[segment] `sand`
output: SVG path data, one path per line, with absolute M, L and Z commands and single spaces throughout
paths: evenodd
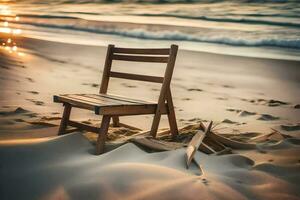
M 0 101 L 0 189 L 1 199 L 174 199 L 299 199 L 299 139 L 300 134 L 299 85 L 300 75 L 298 67 L 300 63 L 296 61 L 242 57 L 180 50 L 172 82 L 172 88 L 178 124 L 184 126 L 210 120 L 215 122 L 214 130 L 232 139 L 257 143 L 256 148 L 246 150 L 234 149 L 233 154 L 219 156 L 215 155 L 208 155 L 198 151 L 196 155 L 197 162 L 201 164 L 204 174 L 194 165 L 187 171 L 184 161 L 184 148 L 158 153 L 148 153 L 131 143 L 120 146 L 112 145 L 135 133 L 125 128 L 111 129 L 108 139 L 110 143 L 105 154 L 98 156 L 94 156 L 94 146 L 89 141 L 93 141 L 96 136 L 87 132 L 84 137 L 80 132 L 61 137 L 56 136 L 60 117 L 62 112 L 62 105 L 51 102 L 53 95 L 67 93 L 98 93 L 106 48 L 99 46 L 87 46 L 45 41 L 23 37 L 19 37 L 14 40 L 19 44 L 19 50 L 25 55 L 0 49 L 0 86 L 1 90 Z M 154 101 L 159 95 L 159 86 L 155 84 L 128 81 L 115 79 L 111 81 L 109 89 L 112 93 Z M 116 70 L 154 75 L 163 73 L 162 67 L 137 64 L 127 65 L 118 61 Z M 90 112 L 75 109 L 71 117 L 89 124 L 100 125 L 99 117 Z M 149 129 L 152 117 L 147 115 L 139 117 L 122 117 L 120 121 L 145 129 Z M 266 136 L 275 130 L 290 137 L 274 136 Z M 167 118 L 163 116 L 160 129 L 167 127 Z
M 20 145 L 13 144 L 0 146 L 0 154 L 2 163 L 1 178 L 2 199 L 62 199 L 196 199 L 299 199 L 299 167 L 295 152 L 291 155 L 291 151 L 300 151 L 300 143 L 287 140 L 271 146 L 261 146 L 270 154 L 276 154 L 275 157 L 281 157 L 275 152 L 282 148 L 286 149 L 283 155 L 290 155 L 286 158 L 290 165 L 284 167 L 277 163 L 263 162 L 256 162 L 248 157 L 236 154 L 220 156 L 213 155 L 209 156 L 200 152 L 196 153 L 195 159 L 201 164 L 204 174 L 199 176 L 200 171 L 194 163 L 189 169 L 185 169 L 184 155 L 185 149 L 156 153 L 146 153 L 133 144 L 127 144 L 100 156 L 96 156 L 92 153 L 95 148 L 79 132 L 47 141 Z M 14 160 L 13 155 L 19 158 Z

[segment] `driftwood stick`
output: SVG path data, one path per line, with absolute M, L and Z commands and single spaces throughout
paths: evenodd
M 142 131 L 142 129 L 141 129 L 137 127 L 136 127 L 126 124 L 119 122 L 119 126 L 131 129 L 133 130 Z
M 167 151 L 174 150 L 180 148 L 182 148 L 184 145 L 180 143 L 171 142 L 167 142 L 160 140 L 159 140 L 152 138 L 147 138 L 143 137 L 141 138 L 134 137 L 136 138 L 132 138 L 128 141 L 130 141 L 134 143 L 141 145 L 148 148 L 152 150 L 159 151 Z
M 203 134 L 202 131 L 198 131 L 194 136 L 188 146 L 186 152 L 186 166 L 188 169 L 194 157 L 195 153 L 198 149 L 203 140 L 207 133 L 209 133 L 213 123 L 212 120 Z
M 236 149 L 252 149 L 256 148 L 256 144 L 252 143 L 246 143 L 232 140 L 217 134 L 212 131 L 211 131 L 206 135 L 212 139 L 217 141 L 225 145 L 226 146 Z M 202 130 L 205 129 L 205 125 L 201 122 L 200 123 L 200 127 Z
M 276 133 L 281 135 L 285 138 L 292 138 L 292 136 L 285 134 L 284 134 L 281 132 L 273 128 L 270 129 L 272 130 Z
M 273 132 L 269 133 L 257 136 L 250 139 L 251 142 L 256 142 L 263 141 L 267 139 L 275 133 L 276 132 Z
M 216 153 L 216 151 L 209 146 L 203 142 L 202 143 L 199 148 L 200 150 L 204 151 L 204 152 L 209 154 L 212 153 Z

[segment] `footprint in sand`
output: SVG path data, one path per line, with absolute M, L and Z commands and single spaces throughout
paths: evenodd
M 258 120 L 267 121 L 271 121 L 280 119 L 281 118 L 277 117 L 267 114 L 260 114 L 262 115 L 258 118 L 256 119 Z
M 82 85 L 85 85 L 93 87 L 99 87 L 101 85 L 94 83 L 82 83 Z
M 228 98 L 222 97 L 218 97 L 215 99 L 220 100 L 228 100 Z
M 19 119 L 14 119 L 15 122 L 25 122 L 25 120 L 23 119 L 17 118 Z
M 22 108 L 23 107 L 18 107 L 18 108 L 11 110 L 13 109 L 8 110 L 0 111 L 0 116 L 9 117 L 7 116 L 13 117 L 8 120 L 5 120 L 0 123 L 4 124 L 3 123 L 7 125 L 12 125 L 18 123 L 26 122 L 26 119 L 25 121 L 24 116 L 26 117 L 33 118 L 37 116 L 38 115 Z
M 180 100 L 187 101 L 191 100 L 191 98 L 183 98 Z
M 136 88 L 137 86 L 126 83 L 122 83 L 121 85 L 126 87 L 129 88 Z
M 53 112 L 50 114 L 55 115 L 61 114 L 58 112 Z
M 23 115 L 30 117 L 30 118 L 34 118 L 38 116 L 37 113 L 26 113 Z
M 209 183 L 209 181 L 207 179 L 203 178 L 202 181 L 203 184 L 208 185 Z
M 198 88 L 190 88 L 186 90 L 188 91 L 192 91 L 203 92 L 203 90 Z
M 282 130 L 289 131 L 299 131 L 300 129 L 300 124 L 289 124 L 285 125 L 282 125 L 280 126 Z
M 228 108 L 227 110 L 226 108 L 226 111 L 239 113 L 237 114 L 242 117 L 256 115 L 257 113 L 256 112 L 252 112 L 244 110 L 239 109 Z
M 35 82 L 32 78 L 28 77 L 26 78 L 29 82 L 33 82 L 31 83 Z
M 155 88 L 151 88 L 152 91 L 160 91 L 160 89 Z
M 57 120 L 61 120 L 61 117 L 56 117 L 48 116 L 44 116 L 40 118 L 40 120 L 49 121 Z
M 272 100 L 267 101 L 267 105 L 271 107 L 274 107 L 283 105 L 287 105 L 290 103 L 281 101 L 278 100 L 275 100 L 271 99 Z
M 25 99 L 27 100 L 34 103 L 35 105 L 42 106 L 45 104 L 43 101 L 40 101 L 32 99 Z
M 263 99 L 247 99 L 241 98 L 242 101 L 244 101 L 252 103 L 256 105 L 265 105 L 270 107 L 274 107 L 286 105 L 289 105 L 290 103 L 278 100 L 270 99 L 271 100 Z
M 228 85 L 223 85 L 221 86 L 225 88 L 229 88 L 233 89 L 235 87 Z
M 194 118 L 187 120 L 191 122 L 196 121 L 202 121 L 202 119 L 197 117 L 195 118 Z
M 4 115 L 4 116 L 16 114 L 20 114 L 29 113 L 29 111 L 22 108 L 23 107 L 19 107 L 14 110 L 12 112 L 11 110 L 9 111 L 10 110 L 6 111 L 0 111 L 0 115 Z
M 293 107 L 296 109 L 300 109 L 300 104 L 297 104 Z
M 222 123 L 233 124 L 237 124 L 239 123 L 228 119 L 224 119 L 222 122 Z
M 243 111 L 239 109 L 229 108 L 227 109 L 226 110 L 226 111 L 239 113 L 239 112 Z
M 244 111 L 240 111 L 238 115 L 242 117 L 256 115 L 256 113 L 255 112 L 251 112 L 243 110 Z
M 27 91 L 28 93 L 35 94 L 36 95 L 40 93 L 36 91 L 35 91 Z

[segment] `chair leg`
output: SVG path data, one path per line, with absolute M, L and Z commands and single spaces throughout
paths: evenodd
M 171 92 L 169 91 L 167 95 L 167 99 L 168 113 L 168 118 L 170 129 L 171 135 L 172 133 L 172 138 L 175 139 L 178 134 L 178 129 L 176 119 L 175 112 L 173 104 L 172 95 L 171 97 Z
M 65 131 L 67 127 L 70 116 L 72 106 L 69 104 L 64 104 L 64 109 L 62 117 L 60 124 L 59 130 L 58 131 L 58 135 L 62 135 L 65 134 Z
M 96 155 L 102 154 L 104 151 L 105 143 L 106 139 L 109 126 L 111 116 L 105 115 L 102 118 L 101 126 L 100 128 L 100 132 L 98 133 L 98 137 L 96 147 Z
M 170 110 L 168 114 L 168 118 L 170 129 L 171 135 L 172 133 L 172 138 L 175 139 L 178 134 L 178 129 L 177 125 L 176 118 L 174 110 Z
M 156 138 L 157 133 L 159 125 L 159 124 L 161 117 L 161 113 L 157 112 L 154 116 L 151 129 L 150 132 L 150 136 L 151 134 L 153 138 Z
M 119 121 L 119 116 L 114 116 L 112 117 L 113 119 L 113 127 L 119 127 L 120 126 Z

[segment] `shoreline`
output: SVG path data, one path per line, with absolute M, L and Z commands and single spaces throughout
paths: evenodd
M 161 46 L 168 46 L 168 44 L 175 43 L 179 45 L 179 46 L 184 45 L 184 51 L 193 51 L 201 53 L 208 53 L 232 56 L 255 58 L 280 60 L 293 61 L 299 62 L 300 51 L 299 49 L 291 48 L 285 48 L 263 45 L 254 46 L 240 45 L 231 45 L 215 42 L 202 42 L 184 41 L 172 40 L 150 39 L 145 39 L 137 37 L 124 36 L 112 34 L 103 33 L 89 32 L 69 29 L 63 30 L 67 32 L 59 32 L 59 34 L 53 33 L 43 36 L 43 31 L 47 32 L 47 29 L 51 30 L 51 28 L 43 28 L 41 32 L 37 31 L 28 31 L 32 35 L 24 36 L 30 39 L 43 40 L 45 41 L 87 46 L 95 46 L 106 47 L 109 43 L 104 40 L 116 41 L 111 43 L 119 43 L 123 46 L 133 45 L 134 47 L 138 47 L 142 44 L 150 48 L 156 45 Z M 91 38 L 95 38 L 93 41 L 82 35 L 87 35 Z M 64 29 L 56 28 L 55 30 L 61 31 Z M 125 38 L 127 42 L 123 42 Z

